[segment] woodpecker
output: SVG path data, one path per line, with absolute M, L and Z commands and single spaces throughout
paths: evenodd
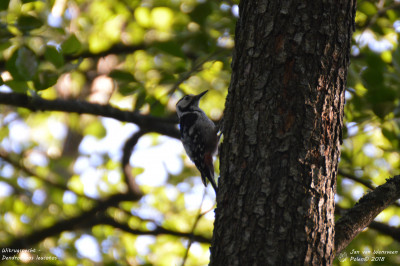
M 185 150 L 190 159 L 192 160 L 201 174 L 202 181 L 205 186 L 207 186 L 207 180 L 210 181 L 216 193 L 217 193 L 218 189 L 214 179 L 214 175 L 213 156 L 217 149 L 219 140 L 217 133 L 218 129 L 213 122 L 206 115 L 203 110 L 199 108 L 199 99 L 206 94 L 207 90 L 197 95 L 187 95 L 180 99 L 176 105 L 176 108 L 179 119 L 181 139 Z

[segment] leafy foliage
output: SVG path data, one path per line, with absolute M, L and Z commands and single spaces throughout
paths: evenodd
M 237 2 L 227 1 L 136 1 L 116 0 L 70 1 L 48 0 L 39 1 L 12 0 L 0 2 L 0 90 L 23 93 L 48 99 L 74 99 L 103 104 L 164 118 L 172 117 L 177 99 L 184 94 L 210 90 L 202 106 L 213 119 L 218 120 L 221 116 L 230 76 L 230 66 Z M 61 220 L 82 217 L 104 199 L 126 192 L 128 187 L 121 164 L 123 146 L 139 127 L 134 125 L 94 116 L 54 112 L 32 112 L 25 109 L 2 105 L 0 117 L 0 241 L 4 247 L 21 237 L 55 225 Z M 211 189 L 202 202 L 203 187 L 196 171 L 185 155 L 179 142 L 163 136 L 149 133 L 140 138 L 130 159 L 131 172 L 145 194 L 140 201 L 124 200 L 90 217 L 96 224 L 82 222 L 60 234 L 51 234 L 33 244 L 39 251 L 30 255 L 55 256 L 68 264 L 89 264 L 92 260 L 106 263 L 170 265 L 180 264 L 188 246 L 188 238 L 179 233 L 191 233 L 200 203 L 204 212 L 212 208 L 215 200 Z M 358 6 L 345 109 L 345 128 L 337 189 L 339 207 L 350 208 L 367 189 L 359 180 L 375 185 L 383 184 L 386 178 L 400 173 L 399 145 L 400 49 L 398 43 L 400 4 L 396 1 L 372 1 L 360 0 Z M 399 242 L 375 230 L 367 229 L 346 250 L 400 250 Z M 188 265 L 204 265 L 208 263 L 208 244 L 197 237 L 191 248 L 186 261 Z M 193 233 L 210 240 L 214 218 L 210 212 L 201 217 Z M 400 222 L 397 206 L 392 206 L 383 212 L 377 220 L 396 228 Z M 400 263 L 397 256 L 386 255 L 385 265 Z
M 357 180 L 375 186 L 384 184 L 386 179 L 399 173 L 400 166 L 399 147 L 399 107 L 400 87 L 399 48 L 398 41 L 400 6 L 396 1 L 381 1 L 379 4 L 371 1 L 358 1 L 358 7 L 356 19 L 356 30 L 353 37 L 352 55 L 348 78 L 348 90 L 346 94 L 344 139 L 341 150 L 340 169 L 337 189 L 339 206 L 346 208 L 353 206 L 360 197 L 370 189 Z M 399 243 L 389 236 L 384 236 L 372 229 L 367 229 L 356 238 L 346 249 L 349 259 L 351 250 L 361 251 L 353 257 L 369 257 L 369 264 L 377 264 L 382 262 L 371 262 L 371 255 L 362 254 L 362 251 L 400 250 Z M 381 213 L 375 220 L 390 225 L 393 230 L 399 227 L 400 218 L 398 214 L 398 206 L 392 206 Z M 385 265 L 395 265 L 399 263 L 399 257 L 395 255 L 385 255 Z M 344 265 L 352 265 L 348 258 Z

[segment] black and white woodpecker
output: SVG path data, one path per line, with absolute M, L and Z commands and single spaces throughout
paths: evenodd
M 218 134 L 218 128 L 207 116 L 202 109 L 199 108 L 199 99 L 206 94 L 207 90 L 197 95 L 187 95 L 180 99 L 176 105 L 176 108 L 179 119 L 180 127 L 181 139 L 185 150 L 190 159 L 192 160 L 201 174 L 202 181 L 205 186 L 207 186 L 207 180 L 210 181 L 217 194 L 218 188 L 214 179 L 214 175 L 213 156 L 217 149 L 219 140 Z

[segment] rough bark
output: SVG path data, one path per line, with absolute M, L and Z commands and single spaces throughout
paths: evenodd
M 344 93 L 349 60 L 350 42 L 354 24 L 356 0 L 304 1 L 288 1 L 241 1 L 239 8 L 240 17 L 236 25 L 235 48 L 232 66 L 233 71 L 224 114 L 224 139 L 220 155 L 221 164 L 214 233 L 211 251 L 211 265 L 331 265 L 334 255 L 334 196 L 343 118 Z

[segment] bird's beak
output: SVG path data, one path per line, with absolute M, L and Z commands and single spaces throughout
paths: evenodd
M 208 90 L 205 91 L 197 95 L 195 95 L 195 99 L 198 100 L 208 92 Z

